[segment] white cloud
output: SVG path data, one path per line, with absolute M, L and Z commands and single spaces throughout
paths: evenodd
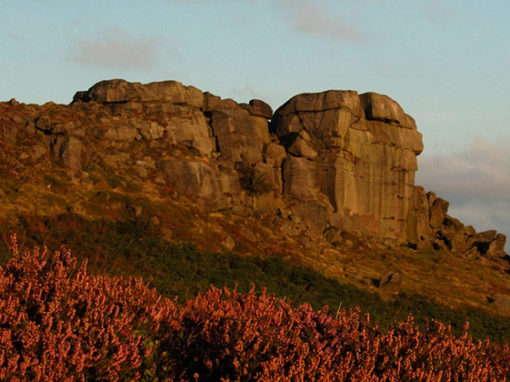
M 510 235 L 510 138 L 503 138 L 492 142 L 479 138 L 469 146 L 462 150 L 446 155 L 427 157 L 426 154 L 419 158 L 419 169 L 416 183 L 422 185 L 428 190 L 433 190 L 440 196 L 450 201 L 450 213 L 462 220 L 464 224 L 473 225 L 479 230 L 496 229 Z
M 72 60 L 84 65 L 100 67 L 127 69 L 150 69 L 158 60 L 158 50 L 156 45 L 156 41 L 145 39 L 138 39 L 133 37 L 128 33 L 124 31 L 115 29 L 116 30 L 106 30 L 90 39 L 86 39 L 80 40 L 74 44 L 71 54 Z

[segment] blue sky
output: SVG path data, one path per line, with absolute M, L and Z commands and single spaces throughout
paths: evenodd
M 275 108 L 297 93 L 333 89 L 353 89 L 360 92 L 373 91 L 389 95 L 414 117 L 424 137 L 425 151 L 419 158 L 417 182 L 451 201 L 451 213 L 479 229 L 496 228 L 510 235 L 510 130 L 510 2 L 506 0 L 418 0 L 146 0 L 73 1 L 55 0 L 0 0 L 0 101 L 14 98 L 27 103 L 70 102 L 75 91 L 87 89 L 99 80 L 117 78 L 143 82 L 172 79 L 243 102 L 253 98 L 263 98 Z

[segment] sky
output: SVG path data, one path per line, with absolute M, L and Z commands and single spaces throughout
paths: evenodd
M 0 0 L 0 102 L 15 98 L 21 102 L 41 104 L 50 101 L 68 104 L 77 90 L 85 90 L 100 80 L 118 78 L 144 83 L 172 79 L 243 103 L 255 97 L 265 100 L 275 109 L 295 94 L 333 89 L 351 89 L 360 92 L 373 91 L 391 96 L 415 119 L 424 139 L 425 149 L 418 159 L 417 183 L 450 201 L 450 213 L 478 230 L 495 229 L 510 236 L 510 69 L 510 0 L 203 0 L 94 0 L 80 1 L 58 0 Z

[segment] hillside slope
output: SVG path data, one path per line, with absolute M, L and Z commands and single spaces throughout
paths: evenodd
M 253 100 L 248 104 L 239 104 L 172 81 L 144 85 L 120 80 L 102 81 L 85 92 L 78 92 L 70 105 L 23 105 L 14 100 L 0 104 L 0 216 L 5 231 L 39 228 L 59 215 L 73 214 L 84 220 L 124 221 L 143 220 L 154 226 L 161 239 L 173 242 L 191 242 L 201 249 L 243 255 L 280 256 L 289 262 L 308 266 L 325 275 L 379 294 L 388 300 L 400 292 L 432 297 L 449 306 L 468 306 L 482 308 L 489 312 L 508 315 L 509 265 L 504 251 L 505 237 L 493 231 L 478 233 L 447 214 L 448 202 L 414 184 L 416 157 L 423 147 L 413 119 L 388 97 L 373 93 L 359 95 L 351 90 L 297 95 L 275 112 L 263 101 Z

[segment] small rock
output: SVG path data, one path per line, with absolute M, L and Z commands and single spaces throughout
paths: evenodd
M 14 107 L 19 105 L 19 103 L 15 98 L 11 98 L 8 102 L 10 106 L 13 106 Z

